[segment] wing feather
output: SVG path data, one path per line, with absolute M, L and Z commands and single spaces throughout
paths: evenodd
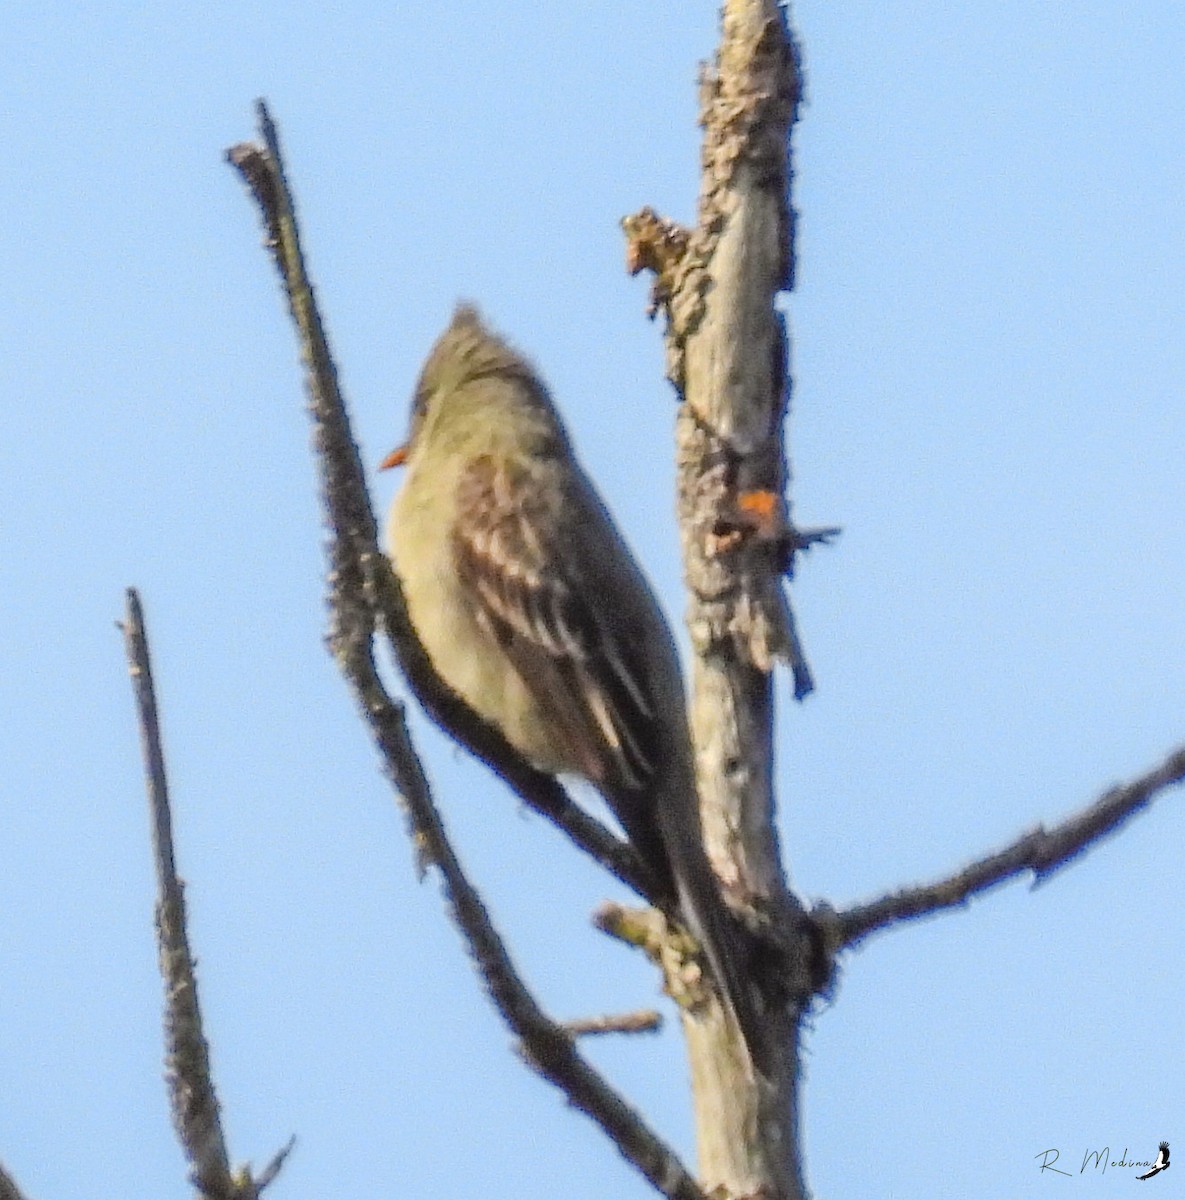
M 644 788 L 658 769 L 659 728 L 641 654 L 624 633 L 625 623 L 606 595 L 604 581 L 588 578 L 587 566 L 578 559 L 576 531 L 563 524 L 582 511 L 570 499 L 540 487 L 528 472 L 485 455 L 472 462 L 460 481 L 453 547 L 458 574 L 482 620 L 494 632 L 529 688 L 547 709 L 564 715 L 572 762 L 581 763 L 594 782 Z

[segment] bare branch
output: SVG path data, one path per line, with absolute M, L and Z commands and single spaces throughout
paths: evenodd
M 791 956 L 807 958 L 800 904 L 788 891 L 774 828 L 773 757 L 774 667 L 789 664 L 800 697 L 813 683 L 795 626 L 784 583 L 798 548 L 786 498 L 789 473 L 783 437 L 789 394 L 786 326 L 775 300 L 793 286 L 794 218 L 790 200 L 790 137 L 802 95 L 801 61 L 786 7 L 775 0 L 723 0 L 720 50 L 701 76 L 700 115 L 703 134 L 696 226 L 688 231 L 646 209 L 625 221 L 628 267 L 656 272 L 650 307 L 666 312 L 666 371 L 681 400 L 676 428 L 679 527 L 689 596 L 687 622 L 693 648 L 691 719 L 703 829 L 708 852 L 729 897 L 787 927 Z M 774 996 L 766 1006 L 770 1057 L 779 1063 L 772 1088 L 759 1087 L 730 1064 L 726 1029 L 688 1026 L 702 1175 L 706 1186 L 788 1200 L 804 1196 L 797 1118 L 797 1026 L 806 995 Z M 769 500 L 762 523 L 738 520 L 749 494 Z M 793 962 L 777 967 L 781 981 L 804 974 Z
M 421 861 L 434 864 L 442 874 L 446 899 L 496 1009 L 521 1042 L 521 1052 L 535 1070 L 564 1093 L 571 1104 L 595 1120 L 623 1154 L 659 1191 L 675 1200 L 703 1200 L 703 1193 L 673 1152 L 645 1124 L 640 1117 L 576 1051 L 571 1035 L 544 1014 L 521 980 L 479 896 L 462 871 L 433 802 L 421 764 L 408 735 L 403 709 L 386 694 L 373 657 L 376 611 L 417 694 L 423 689 L 437 702 L 455 703 L 433 672 L 408 623 L 393 574 L 377 547 L 376 526 L 337 377 L 305 270 L 276 131 L 262 101 L 257 109 L 264 146 L 236 146 L 227 156 L 242 171 L 260 205 L 299 336 L 322 479 L 322 494 L 333 536 L 330 548 L 330 646 L 376 739 L 389 777 L 404 801 Z M 491 765 L 509 763 L 516 778 L 535 776 L 509 752 Z
M 1122 786 L 1113 788 L 1092 804 L 1048 831 L 1040 825 L 1007 847 L 970 864 L 956 874 L 938 882 L 894 892 L 875 901 L 840 912 L 818 914 L 824 928 L 834 932 L 830 940 L 839 948 L 851 947 L 870 935 L 894 924 L 967 904 L 972 897 L 1024 872 L 1032 871 L 1035 887 L 1102 838 L 1114 832 L 1145 807 L 1162 791 L 1185 780 L 1185 746 L 1174 751 L 1155 769 Z
M 14 1181 L 4 1168 L 0 1165 L 0 1200 L 26 1200 L 25 1196 L 19 1189 Z
M 663 1022 L 661 1014 L 651 1008 L 622 1014 L 606 1014 L 594 1017 L 575 1019 L 563 1022 L 562 1028 L 572 1036 L 586 1036 L 612 1034 L 626 1034 L 655 1033 L 661 1030 Z
M 789 132 L 797 118 L 802 86 L 798 50 L 783 11 L 773 0 L 725 0 L 721 42 L 714 68 L 705 68 L 701 83 L 702 158 L 698 224 L 688 233 L 646 211 L 626 221 L 631 261 L 659 270 L 659 294 L 665 297 L 668 376 L 682 399 L 677 425 L 679 519 L 685 570 L 691 594 L 687 621 L 694 649 L 692 714 L 705 833 L 719 873 L 735 895 L 747 899 L 780 896 L 786 889 L 772 828 L 772 676 L 776 661 L 795 662 L 799 693 L 810 683 L 782 582 L 798 547 L 786 501 L 788 472 L 782 434 L 789 386 L 785 327 L 774 300 L 792 285 L 794 220 L 789 201 Z M 764 524 L 775 536 L 737 518 L 751 494 L 769 498 Z
M 257 1181 L 246 1167 L 231 1173 L 210 1066 L 208 1044 L 203 1032 L 194 962 L 189 947 L 183 885 L 176 872 L 170 804 L 147 636 L 139 594 L 130 587 L 126 593 L 126 617 L 122 625 L 137 709 L 149 801 L 153 851 L 158 884 L 156 922 L 161 972 L 165 983 L 166 1069 L 174 1126 L 190 1166 L 190 1180 L 207 1200 L 254 1200 L 278 1172 L 295 1140 L 290 1141 Z
M 381 749 L 390 777 L 405 801 L 421 857 L 437 866 L 443 877 L 446 898 L 494 1005 L 521 1043 L 521 1054 L 537 1072 L 564 1092 L 571 1104 L 594 1119 L 635 1166 L 663 1194 L 681 1200 L 702 1200 L 702 1194 L 675 1154 L 645 1124 L 641 1118 L 576 1051 L 568 1033 L 544 1014 L 520 978 L 474 887 L 467 880 L 447 838 L 443 825 L 432 801 L 422 767 L 410 743 L 402 710 L 385 695 L 367 639 L 351 649 L 342 663 Z M 346 604 L 359 602 L 341 597 Z
M 609 936 L 641 952 L 662 971 L 665 992 L 686 1013 L 700 1014 L 699 1027 L 704 1027 L 704 1014 L 711 1010 L 711 991 L 706 986 L 699 949 L 694 940 L 678 925 L 672 924 L 661 911 L 651 908 L 635 908 L 608 901 L 600 905 L 593 915 L 594 925 Z M 696 1036 L 689 1026 L 687 1035 L 695 1069 Z M 711 1044 L 708 1037 L 703 1044 Z
M 160 966 L 165 985 L 166 1078 L 168 1082 L 174 1126 L 189 1163 L 194 1183 L 205 1196 L 230 1198 L 235 1194 L 209 1061 L 208 1044 L 203 1033 L 195 969 L 188 942 L 183 886 L 176 873 L 170 806 L 148 643 L 140 600 L 135 588 L 126 590 L 126 619 L 122 626 L 138 714 L 152 829 L 152 842 L 158 889 L 156 920 Z
M 239 170 L 258 204 L 267 232 L 264 244 L 272 251 L 298 331 L 319 454 L 325 466 L 324 497 L 333 535 L 331 579 L 344 571 L 352 574 L 348 582 L 378 614 L 397 661 L 417 699 L 442 728 L 462 729 L 466 745 L 532 809 L 560 828 L 584 852 L 645 899 L 653 899 L 658 891 L 634 849 L 581 809 L 554 778 L 538 771 L 518 755 L 497 730 L 481 721 L 441 681 L 411 628 L 399 583 L 378 548 L 377 527 L 366 488 L 362 462 L 348 424 L 334 366 L 317 312 L 313 289 L 304 271 L 302 250 L 275 129 L 262 100 L 257 107 L 263 144 L 243 143 L 228 149 L 227 160 Z M 336 657 L 351 635 L 343 625 L 349 610 L 331 611 L 330 647 Z
M 265 1166 L 255 1181 L 255 1186 L 257 1194 L 262 1192 L 277 1178 L 287 1159 L 295 1147 L 296 1139 L 295 1134 L 273 1157 Z

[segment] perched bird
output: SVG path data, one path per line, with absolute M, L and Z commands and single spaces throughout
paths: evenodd
M 1147 1172 L 1136 1177 L 1139 1180 L 1145 1180 L 1154 1176 L 1170 1166 L 1169 1157 L 1169 1144 L 1166 1142 L 1160 1142 L 1158 1155 L 1151 1169 Z
M 461 306 L 430 352 L 416 387 L 407 442 L 384 460 L 382 467 L 406 465 L 407 474 L 391 508 L 386 540 L 416 634 L 444 682 L 534 766 L 550 773 L 579 775 L 596 786 L 707 956 L 717 987 L 741 1030 L 755 1067 L 762 1047 L 755 989 L 742 964 L 742 940 L 703 848 L 682 680 L 674 641 L 653 593 L 575 454 L 546 387 L 527 360 L 487 328 L 473 307 Z

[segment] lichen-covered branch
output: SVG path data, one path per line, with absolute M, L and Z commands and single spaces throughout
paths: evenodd
M 305 268 L 275 128 L 262 102 L 258 110 L 263 145 L 238 145 L 227 155 L 249 184 L 261 210 L 298 333 L 315 431 L 323 500 L 332 534 L 330 549 L 330 645 L 379 746 L 386 771 L 404 803 L 420 861 L 434 865 L 441 873 L 447 902 L 496 1009 L 519 1040 L 522 1057 L 606 1132 L 623 1155 L 663 1194 L 675 1200 L 704 1200 L 703 1193 L 673 1152 L 646 1125 L 641 1118 L 578 1053 L 570 1033 L 546 1016 L 522 981 L 476 890 L 466 877 L 448 839 L 417 754 L 411 744 L 402 707 L 388 697 L 376 667 L 373 648 L 376 614 L 393 642 L 401 665 L 428 706 L 456 702 L 436 677 L 411 630 L 394 576 L 377 548 L 376 528 L 360 460 Z M 632 853 L 620 854 L 588 841 L 588 822 L 580 828 L 580 845 L 645 894 L 646 880 Z M 537 776 L 490 730 L 490 762 L 505 777 L 527 779 Z M 549 816 L 571 813 L 552 794 Z M 564 830 L 578 840 L 570 824 Z
M 834 913 L 824 912 L 817 915 L 836 949 L 850 948 L 870 935 L 902 922 L 968 904 L 972 897 L 1027 871 L 1033 873 L 1035 883 L 1040 883 L 1098 841 L 1117 830 L 1167 788 L 1185 781 L 1185 746 L 1173 751 L 1158 767 L 1124 785 L 1109 790 L 1100 799 L 1047 831 L 1042 825 L 1026 833 L 1006 848 L 977 860 L 950 877 L 931 884 L 902 889 L 871 902 Z
M 519 1040 L 524 1059 L 564 1093 L 571 1104 L 597 1122 L 622 1152 L 659 1191 L 675 1200 L 703 1200 L 703 1194 L 675 1155 L 646 1125 L 641 1118 L 576 1051 L 570 1033 L 545 1015 L 519 977 L 481 899 L 464 874 L 433 803 L 422 768 L 409 739 L 402 709 L 386 696 L 367 638 L 344 650 L 341 661 L 379 745 L 388 774 L 406 804 L 421 860 L 435 865 L 443 875 L 445 896 L 494 1005 Z
M 678 511 L 693 651 L 691 719 L 704 834 L 709 855 L 730 898 L 774 922 L 795 956 L 800 956 L 801 906 L 787 889 L 774 825 L 773 756 L 774 667 L 789 664 L 800 697 L 812 686 L 784 586 L 797 548 L 786 500 L 788 469 L 783 437 L 789 392 L 786 329 L 774 301 L 792 286 L 794 221 L 790 198 L 790 135 L 802 95 L 801 61 L 786 7 L 773 0 L 724 0 L 719 50 L 701 78 L 701 182 L 696 224 L 688 230 L 645 209 L 625 222 L 628 267 L 655 272 L 650 306 L 666 313 L 666 369 L 681 401 L 676 424 Z M 809 993 L 767 997 L 770 1056 L 780 1064 L 769 1088 L 730 1068 L 726 1031 L 689 1027 L 701 1170 L 706 1186 L 721 1185 L 731 1194 L 794 1200 L 804 1195 L 797 1111 L 797 1028 Z M 750 494 L 771 498 L 761 529 L 737 518 Z M 791 962 L 782 979 L 803 975 Z
M 802 542 L 793 533 L 786 502 L 788 474 L 783 435 L 789 388 L 785 326 L 774 300 L 792 284 L 794 218 L 790 202 L 790 131 L 797 116 L 802 87 L 799 54 L 783 8 L 772 0 L 728 0 L 723 9 L 721 42 L 714 67 L 703 72 L 700 116 L 704 130 L 698 222 L 685 230 L 646 209 L 625 221 L 630 266 L 656 272 L 654 300 L 666 311 L 667 372 L 681 399 L 676 431 L 679 519 L 689 602 L 687 620 L 694 648 L 692 713 L 705 831 L 713 860 L 726 886 L 744 901 L 785 898 L 785 884 L 772 822 L 772 671 L 777 662 L 798 663 L 797 692 L 809 685 L 783 581 Z M 764 536 L 735 520 L 744 496 L 768 497 L 772 509 L 763 524 L 786 531 L 784 537 Z

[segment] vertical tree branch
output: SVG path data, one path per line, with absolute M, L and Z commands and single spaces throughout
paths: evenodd
M 690 593 L 687 621 L 694 645 L 693 718 L 706 831 L 721 877 L 746 897 L 776 896 L 784 886 L 776 841 L 772 835 L 772 667 L 792 654 L 791 621 L 781 577 L 783 563 L 768 544 L 755 537 L 720 537 L 718 530 L 741 493 L 760 489 L 782 498 L 788 478 L 782 431 L 788 402 L 787 346 L 783 320 L 773 306 L 778 293 L 791 286 L 793 221 L 789 203 L 789 136 L 801 89 L 797 48 L 774 0 L 726 0 L 716 68 L 704 72 L 701 95 L 704 136 L 699 214 L 682 280 L 672 296 L 668 348 L 672 377 L 683 397 L 677 425 L 679 508 L 685 570 Z
M 704 831 L 710 857 L 727 891 L 740 903 L 770 912 L 790 931 L 805 927 L 800 907 L 786 889 L 773 822 L 773 666 L 781 660 L 795 667 L 797 694 L 810 689 L 782 579 L 787 563 L 786 543 L 736 531 L 731 520 L 741 496 L 754 491 L 773 498 L 776 525 L 791 530 L 784 496 L 788 473 L 782 433 L 789 392 L 786 332 L 774 299 L 793 285 L 793 225 L 789 136 L 802 94 L 799 53 L 784 10 L 773 0 L 724 0 L 719 54 L 701 79 L 702 160 L 697 225 L 685 232 L 644 213 L 628 222 L 631 264 L 658 268 L 657 300 L 667 310 L 667 373 L 683 401 L 677 420 L 678 506 L 693 650 L 691 718 Z M 706 1187 L 720 1182 L 733 1194 L 795 1200 L 805 1194 L 798 1144 L 796 1032 L 803 996 L 791 995 L 789 1003 L 769 1006 L 769 1043 L 781 1066 L 769 1088 L 746 1078 L 729 1054 L 722 1030 L 690 1029 L 701 1173 Z
M 158 885 L 156 920 L 161 973 L 165 983 L 166 1069 L 174 1126 L 189 1163 L 194 1181 L 203 1196 L 229 1198 L 236 1194 L 210 1068 L 208 1045 L 203 1032 L 194 964 L 188 942 L 183 886 L 176 873 L 170 805 L 154 686 L 142 608 L 137 591 L 128 588 L 123 631 L 137 709 L 150 813 L 153 855 Z
M 166 1069 L 174 1126 L 191 1169 L 191 1180 L 205 1200 L 255 1200 L 277 1175 L 294 1145 L 294 1138 L 274 1156 L 257 1179 L 246 1166 L 231 1172 L 210 1065 L 208 1044 L 203 1031 L 194 961 L 189 947 L 183 885 L 176 872 L 171 813 L 154 685 L 142 606 L 136 589 L 127 589 L 123 632 L 135 698 L 145 769 L 158 891 L 156 918 L 161 973 L 165 983 Z

